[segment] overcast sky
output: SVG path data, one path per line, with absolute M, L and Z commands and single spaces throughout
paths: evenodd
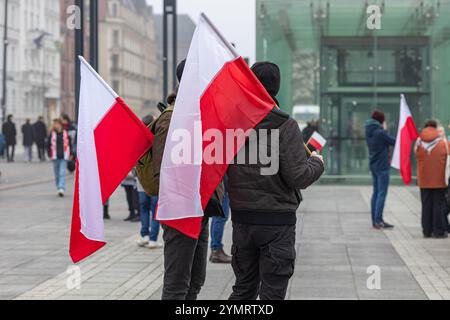
M 196 24 L 200 13 L 203 12 L 209 17 L 229 41 L 235 43 L 238 51 L 242 56 L 247 57 L 253 62 L 255 58 L 255 5 L 255 0 L 178 0 L 178 12 L 189 14 Z M 162 13 L 162 6 L 163 0 L 147 0 L 148 4 L 152 5 L 156 14 Z

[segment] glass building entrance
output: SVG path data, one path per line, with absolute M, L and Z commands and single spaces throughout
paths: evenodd
M 376 0 L 368 2 L 364 0 L 256 0 L 256 36 L 257 60 L 269 60 L 279 64 L 282 74 L 282 87 L 278 98 L 283 109 L 301 119 L 300 110 L 320 109 L 319 130 L 330 143 L 323 149 L 327 167 L 326 176 L 332 180 L 354 183 L 366 183 L 370 181 L 368 154 L 365 141 L 365 122 L 376 108 L 386 113 L 389 131 L 393 136 L 397 132 L 400 95 L 404 93 L 419 130 L 428 118 L 438 119 L 446 128 L 450 123 L 450 0 Z M 367 26 L 369 5 L 378 5 L 381 15 L 381 29 L 371 30 Z
M 426 69 L 430 62 L 427 38 L 404 38 L 387 37 L 383 38 L 367 37 L 348 37 L 342 38 L 323 38 L 321 42 L 321 83 L 320 87 L 321 103 L 321 129 L 323 134 L 328 137 L 330 144 L 326 151 L 328 175 L 341 177 L 350 176 L 367 175 L 369 170 L 368 163 L 368 153 L 365 141 L 365 122 L 374 110 L 379 110 L 385 112 L 389 132 L 394 135 L 397 131 L 399 111 L 400 94 L 405 94 L 414 114 L 419 115 L 419 122 L 431 116 L 430 109 L 421 107 L 429 105 L 430 95 L 430 73 Z

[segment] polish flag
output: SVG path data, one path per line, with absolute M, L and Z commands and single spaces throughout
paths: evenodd
M 153 137 L 149 131 L 124 102 L 103 80 L 81 56 L 81 76 L 79 110 L 77 152 L 77 163 L 70 244 L 70 255 L 74 263 L 78 262 L 93 254 L 106 244 L 104 232 L 103 213 L 103 205 L 142 156 L 152 145 Z
M 326 139 L 321 136 L 318 132 L 314 132 L 312 136 L 307 144 L 312 146 L 315 150 L 319 152 L 323 149 L 327 142 Z
M 404 95 L 401 95 L 400 116 L 398 131 L 395 148 L 391 165 L 392 167 L 400 170 L 405 185 L 409 185 L 412 181 L 411 164 L 410 156 L 413 143 L 419 136 L 417 128 L 413 120 L 411 113 Z
M 221 181 L 229 165 L 248 137 L 248 130 L 254 128 L 269 114 L 276 104 L 241 57 L 204 14 L 202 14 L 194 34 L 179 90 L 169 130 L 161 168 L 159 200 L 157 215 L 158 220 L 192 238 L 198 238 L 205 209 L 211 197 Z M 216 151 L 224 158 L 221 163 L 210 163 L 204 159 L 204 154 L 209 152 L 212 143 L 205 133 L 215 131 L 225 137 L 227 129 L 242 129 L 243 134 L 232 142 L 224 143 L 224 148 Z M 192 138 L 189 142 L 190 146 L 185 151 L 190 159 L 182 164 L 175 159 L 179 152 L 181 134 L 187 134 Z

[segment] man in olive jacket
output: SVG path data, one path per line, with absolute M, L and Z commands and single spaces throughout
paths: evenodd
M 209 233 L 209 224 L 208 207 L 202 222 L 199 239 L 194 239 L 187 236 L 175 229 L 166 225 L 162 224 L 164 245 L 164 266 L 165 268 L 162 300 L 196 300 L 206 280 L 206 275 Z M 176 94 L 172 94 L 168 99 L 169 106 L 154 123 L 154 140 L 152 151 L 153 160 L 152 160 L 154 179 L 156 186 L 156 190 L 159 190 L 160 180 L 160 174 L 164 151 L 175 104 Z M 213 196 L 220 204 L 224 195 L 224 189 L 223 184 L 220 184 Z M 180 81 L 184 70 L 185 60 L 178 67 L 177 74 L 179 82 Z M 220 212 L 214 212 L 213 214 L 220 214 Z
M 276 107 L 256 128 L 257 141 L 261 141 L 260 136 L 263 129 L 271 136 L 276 135 L 275 130 L 279 135 L 278 143 L 279 159 L 279 170 L 271 175 L 263 175 L 261 169 L 267 165 L 247 163 L 233 164 L 228 168 L 229 186 L 233 226 L 232 267 L 237 278 L 230 300 L 255 300 L 259 296 L 261 300 L 280 300 L 285 299 L 287 287 L 294 270 L 296 254 L 295 248 L 296 234 L 296 212 L 302 199 L 300 190 L 308 187 L 320 178 L 324 171 L 323 159 L 315 153 L 308 159 L 298 123 Z M 253 65 L 252 70 L 274 100 L 280 88 L 280 70 L 275 64 L 264 62 Z M 252 149 L 247 142 L 240 152 L 248 152 Z M 267 144 L 274 144 L 271 138 L 267 138 Z M 271 150 L 272 146 L 268 145 L 265 150 Z M 235 159 L 234 163 L 240 162 Z

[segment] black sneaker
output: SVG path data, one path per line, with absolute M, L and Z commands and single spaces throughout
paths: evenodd
M 437 235 L 433 234 L 432 237 L 434 239 L 446 239 L 448 238 L 448 234 L 446 233 L 445 233 L 441 235 Z
M 140 216 L 137 216 L 133 218 L 132 217 L 131 222 L 141 222 Z
M 384 229 L 393 229 L 394 227 L 394 226 L 388 223 L 384 222 L 381 224 L 381 228 Z

